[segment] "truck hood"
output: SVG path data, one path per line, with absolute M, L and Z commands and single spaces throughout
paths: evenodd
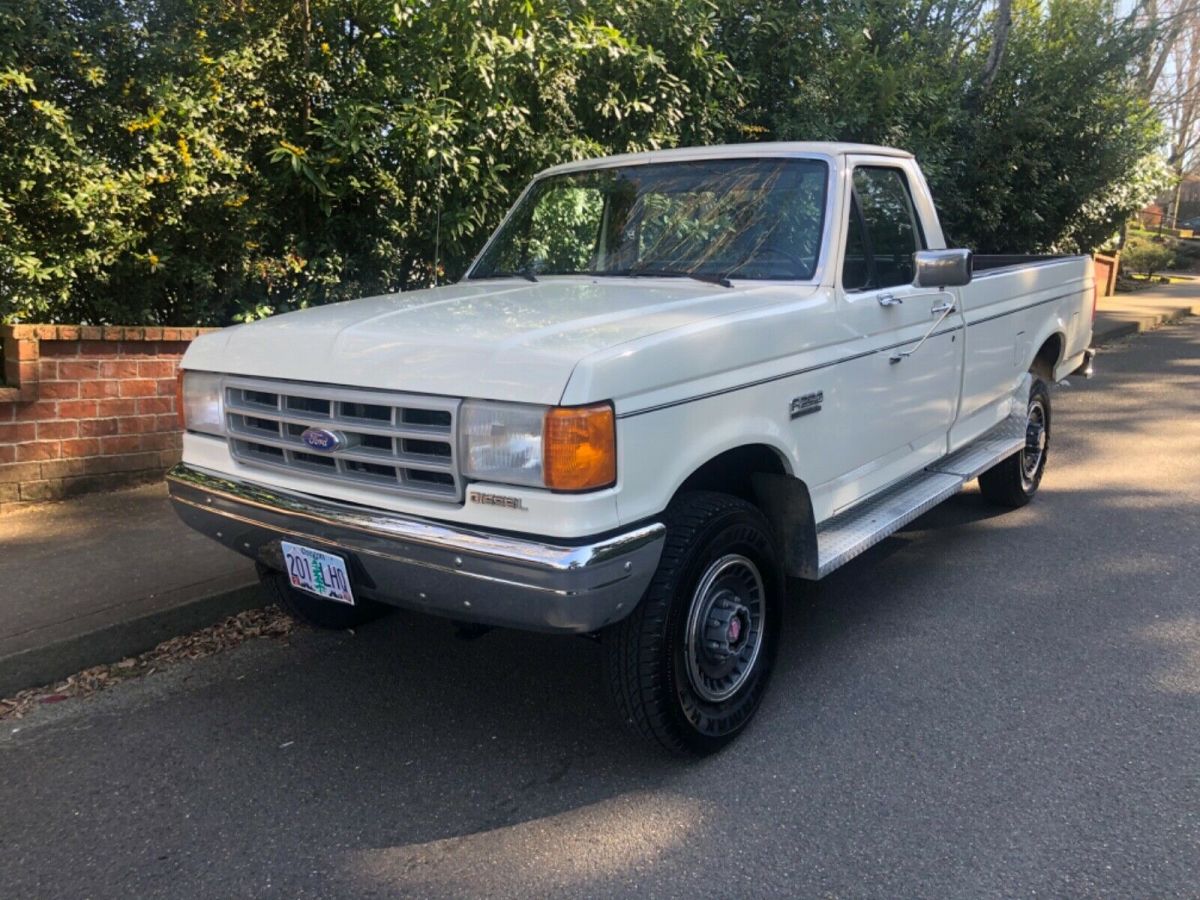
M 726 288 L 682 279 L 606 279 L 547 277 L 536 283 L 512 279 L 466 282 L 446 287 L 386 295 L 303 310 L 205 335 L 192 344 L 183 361 L 184 368 L 244 375 L 422 393 L 549 404 L 558 403 L 576 365 L 587 356 L 673 329 L 679 329 L 772 302 L 779 293 L 763 286 Z M 807 286 L 790 289 L 793 297 L 813 290 Z

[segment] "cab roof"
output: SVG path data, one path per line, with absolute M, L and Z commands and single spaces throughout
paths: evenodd
M 911 159 L 913 154 L 903 150 L 877 145 L 835 142 L 758 142 L 748 143 L 679 148 L 649 151 L 578 160 L 554 166 L 542 171 L 539 176 L 597 168 L 675 161 L 690 161 L 729 158 L 759 158 L 789 156 L 818 156 L 833 157 L 845 155 L 870 155 Z

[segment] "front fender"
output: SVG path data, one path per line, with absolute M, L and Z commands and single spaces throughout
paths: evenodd
M 620 480 L 617 501 L 621 522 L 632 522 L 660 513 L 691 474 L 722 453 L 749 445 L 764 445 L 776 453 L 786 474 L 796 475 L 796 466 L 779 423 L 763 415 L 737 411 L 736 393 L 620 418 L 618 429 L 618 469 Z

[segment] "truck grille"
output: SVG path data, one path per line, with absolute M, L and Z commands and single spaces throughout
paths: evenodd
M 286 470 L 320 480 L 347 483 L 448 502 L 460 502 L 462 493 L 455 441 L 456 421 L 460 400 L 252 379 L 226 378 L 224 384 L 225 414 L 231 452 L 243 464 Z M 327 451 L 316 450 L 301 439 L 309 427 L 331 432 L 338 437 L 338 448 Z

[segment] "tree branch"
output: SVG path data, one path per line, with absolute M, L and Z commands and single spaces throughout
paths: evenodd
M 999 70 L 1007 44 L 1012 25 L 1012 0 L 998 0 L 995 23 L 993 30 L 993 41 L 986 60 L 983 76 L 981 81 L 984 93 L 989 90 Z

